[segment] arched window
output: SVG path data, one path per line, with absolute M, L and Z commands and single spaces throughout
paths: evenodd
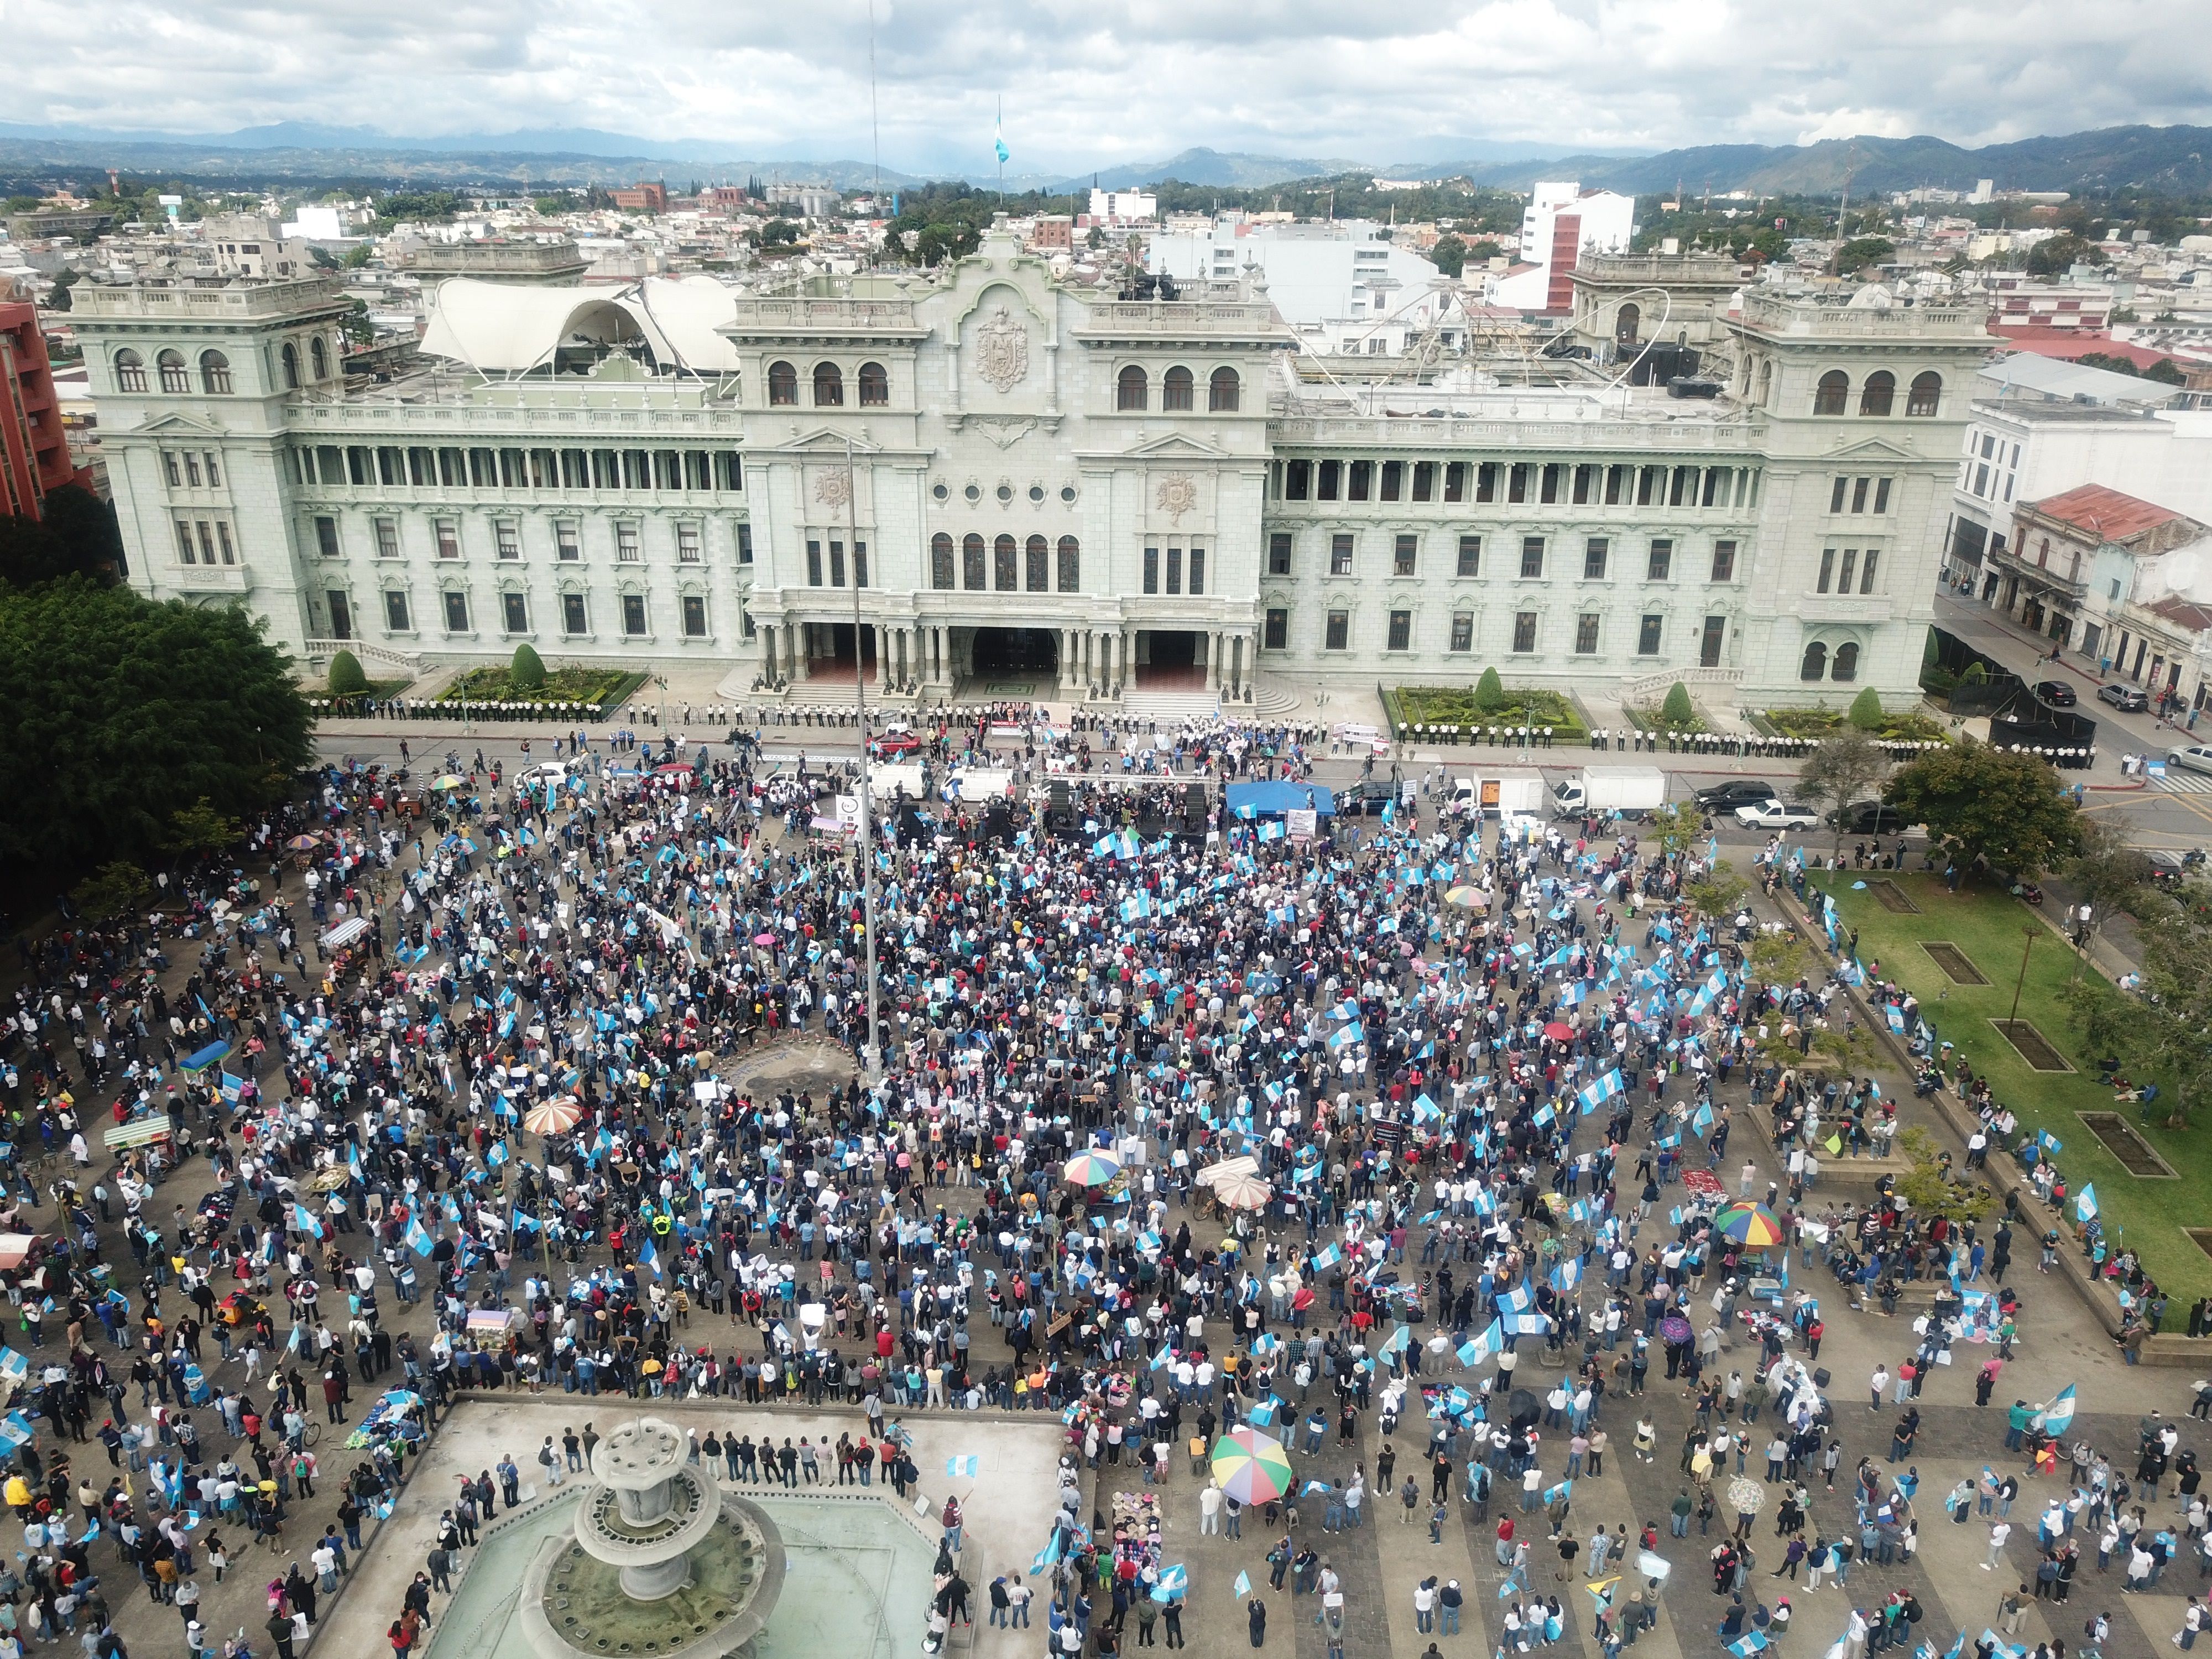
M 1194 406 L 1194 386 L 1193 376 L 1188 368 L 1177 365 L 1165 372 L 1163 381 L 1162 408 L 1164 411 L 1191 411 Z
M 825 362 L 817 364 L 812 373 L 813 404 L 818 407 L 842 406 L 843 402 L 843 385 L 842 371 L 836 363 Z
M 931 563 L 932 587 L 941 590 L 951 590 L 954 586 L 954 552 L 952 538 L 948 533 L 939 532 L 933 537 L 931 544 Z
M 189 374 L 183 357 L 175 350 L 163 350 L 156 359 L 161 390 L 165 392 L 187 392 L 191 389 Z
M 858 401 L 861 407 L 887 407 L 890 402 L 887 371 L 882 364 L 872 362 L 862 363 L 858 372 Z
M 769 365 L 768 371 L 768 386 L 769 404 L 777 406 L 795 405 L 798 401 L 798 381 L 795 368 L 788 362 L 777 362 Z
M 995 538 L 993 548 L 994 587 L 998 592 L 1012 592 L 1016 590 L 1016 542 L 1011 535 L 1001 535 Z
M 1814 641 L 1807 645 L 1801 664 L 1801 681 L 1817 682 L 1823 678 L 1826 671 L 1827 647 L 1825 643 Z
M 1911 384 L 1905 413 L 1909 416 L 1936 416 L 1939 410 L 1942 384 L 1940 374 L 1932 370 L 1918 374 Z
M 1834 653 L 1831 678 L 1835 682 L 1850 682 L 1855 680 L 1860 648 L 1856 642 L 1844 642 L 1837 647 Z
M 210 349 L 202 353 L 199 362 L 203 389 L 206 393 L 217 395 L 228 394 L 232 390 L 230 366 L 226 356 L 219 350 Z
M 1024 573 L 1026 591 L 1036 592 L 1050 592 L 1048 543 L 1042 535 L 1033 535 L 1027 539 L 1025 546 Z
M 1831 370 L 1821 376 L 1817 386 L 1814 411 L 1816 416 L 1840 416 L 1847 412 L 1849 385 L 1848 376 L 1842 370 Z
M 1237 370 L 1224 366 L 1212 371 L 1209 382 L 1209 410 L 1212 412 L 1237 412 L 1240 406 L 1241 384 Z
M 281 370 L 284 386 L 288 389 L 298 389 L 301 384 L 298 354 L 295 346 L 288 341 L 281 347 L 280 358 Z
M 1117 381 L 1117 410 L 1145 410 L 1148 406 L 1148 382 L 1146 372 L 1140 366 L 1130 365 L 1121 370 Z
M 1638 342 L 1641 319 L 1640 307 L 1634 301 L 1622 304 L 1615 315 L 1615 339 L 1617 346 L 1626 349 L 1636 347 Z
M 114 364 L 117 384 L 119 390 L 127 392 L 145 392 L 148 389 L 148 379 L 143 357 L 134 350 L 125 349 L 116 354 Z
M 1080 588 L 1079 545 L 1077 538 L 1072 536 L 1064 536 L 1059 539 L 1057 549 L 1058 568 L 1058 590 L 1064 593 L 1079 592 Z
M 985 587 L 985 544 L 980 534 L 970 533 L 964 538 L 963 543 L 963 587 L 969 591 L 982 591 Z
M 310 340 L 310 359 L 313 380 L 319 382 L 328 378 L 330 371 L 328 349 L 324 340 L 319 336 Z
M 1892 413 L 1895 387 L 1895 376 L 1886 371 L 1878 371 L 1868 376 L 1863 388 L 1859 412 L 1862 416 L 1887 417 Z
M 1757 402 L 1760 407 L 1771 406 L 1774 365 L 1771 360 L 1763 362 L 1759 369 Z

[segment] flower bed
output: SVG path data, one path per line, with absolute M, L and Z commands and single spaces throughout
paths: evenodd
M 1395 734 L 1402 738 L 1411 727 L 1457 726 L 1465 732 L 1492 727 L 1518 729 L 1525 726 L 1539 731 L 1550 727 L 1555 742 L 1585 742 L 1589 731 L 1577 706 L 1562 694 L 1543 690 L 1507 688 L 1503 705 L 1486 710 L 1478 703 L 1474 688 L 1414 686 L 1394 688 L 1385 692 L 1383 701 Z
M 1849 725 L 1848 712 L 1816 707 L 1807 708 L 1782 708 L 1765 710 L 1762 719 L 1776 735 L 1818 740 L 1835 734 Z M 1952 732 L 1940 723 L 1916 712 L 1896 714 L 1885 713 L 1881 720 L 1868 735 L 1882 741 L 1951 741 Z
M 523 703 L 590 708 L 605 711 L 622 704 L 647 678 L 644 672 L 569 666 L 547 668 L 542 685 L 525 691 L 514 687 L 507 665 L 477 667 L 458 676 L 440 693 L 436 702 L 447 704 Z

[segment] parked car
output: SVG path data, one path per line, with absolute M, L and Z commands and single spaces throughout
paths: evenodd
M 2169 767 L 2212 774 L 2212 744 L 2192 744 L 2170 750 L 2166 757 Z
M 1387 781 L 1369 780 L 1349 789 L 1338 792 L 1335 798 L 1336 810 L 1339 814 L 1354 816 L 1378 816 L 1398 795 L 1398 788 Z
M 1901 836 L 1908 827 L 1906 819 L 1898 810 L 1881 802 L 1870 800 L 1850 805 L 1838 810 L 1841 832 L 1848 836 Z
M 1752 828 L 1770 830 L 1815 827 L 1820 823 L 1820 814 L 1809 806 L 1773 799 L 1740 805 L 1733 810 L 1737 823 Z
M 871 756 L 877 758 L 896 758 L 919 751 L 922 746 L 921 739 L 910 731 L 893 730 L 873 740 L 870 747 Z
M 1762 780 L 1740 779 L 1728 781 L 1695 791 L 1693 798 L 1699 807 L 1708 812 L 1729 811 L 1739 806 L 1775 799 L 1777 793 L 1772 785 Z
M 565 781 L 580 763 L 564 759 L 537 763 L 517 774 L 516 781 L 520 784 L 544 783 L 558 783 Z
M 2148 708 L 2148 697 L 2142 690 L 2134 686 L 2113 683 L 2100 686 L 2097 693 L 2099 699 L 2124 711 L 2140 711 Z
M 2035 684 L 2033 690 L 2037 699 L 2049 707 L 2065 708 L 2075 707 L 2078 696 L 2072 686 L 2064 682 L 2046 679 Z

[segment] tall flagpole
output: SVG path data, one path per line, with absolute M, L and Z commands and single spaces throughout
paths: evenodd
M 856 527 L 856 479 L 850 434 L 845 439 L 848 551 L 851 562 L 856 705 L 860 739 L 857 836 L 862 878 L 867 1009 L 867 1044 L 863 1055 L 863 1070 L 870 1083 L 881 1080 L 883 1055 L 878 1025 L 878 994 L 868 720 L 866 712 L 860 599 L 861 574 Z

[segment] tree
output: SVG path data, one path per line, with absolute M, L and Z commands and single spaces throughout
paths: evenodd
M 2155 1078 L 2168 1104 L 2164 1126 L 2175 1130 L 2188 1128 L 2194 1103 L 2212 1085 L 2212 885 L 2192 882 L 2177 902 L 2165 901 L 2141 930 L 2142 963 L 2137 996 L 2129 1004 L 2130 1018 L 2119 1023 L 2119 1052 L 2131 1071 Z
M 1477 684 L 1474 695 L 1476 706 L 1486 714 L 1493 714 L 1505 706 L 1506 699 L 1501 679 L 1494 666 L 1486 667 Z
M 1784 927 L 1780 932 L 1760 934 L 1753 940 L 1748 955 L 1748 977 L 1762 986 L 1788 986 L 1795 983 L 1803 972 L 1809 956 L 1802 937 L 1794 927 Z
M 70 898 L 80 917 L 100 924 L 145 908 L 154 890 L 143 871 L 135 863 L 126 860 L 112 860 L 71 889 Z
M 1457 278 L 1462 276 L 1468 256 L 1468 244 L 1455 234 L 1447 234 L 1440 237 L 1431 251 L 1431 259 L 1440 273 L 1449 277 Z
M 541 690 L 545 684 L 546 672 L 538 654 L 530 644 L 524 642 L 517 646 L 510 661 L 509 684 L 515 691 L 533 692 Z
M 1749 884 L 1725 861 L 1717 861 L 1699 880 L 1686 884 L 1681 890 L 1683 896 L 1702 915 L 1717 919 L 1732 917 L 1749 890 Z
M 46 496 L 42 520 L 0 514 L 0 577 L 15 587 L 31 587 L 68 575 L 79 575 L 103 583 L 113 580 L 124 554 L 112 506 L 74 484 L 58 489 Z
M 2148 856 L 2125 842 L 2130 828 L 2126 820 L 2083 817 L 2080 822 L 2077 849 L 2063 872 L 2090 914 L 2075 942 L 2083 955 L 2110 914 L 2137 904 L 2153 871 Z
M 1797 793 L 1828 808 L 1827 815 L 1834 831 L 1833 853 L 1839 860 L 1844 809 L 1869 794 L 1881 782 L 1889 768 L 1889 760 L 1880 746 L 1854 723 L 1822 741 L 1808 757 L 1798 779 Z
M 172 811 L 163 845 L 170 851 L 188 857 L 206 856 L 226 849 L 239 840 L 243 832 L 239 822 L 215 810 L 204 795 L 193 805 Z
M 2127 1052 L 2132 1042 L 2136 1002 L 2120 994 L 2100 975 L 2078 975 L 2056 988 L 2055 998 L 2069 1010 L 2069 1023 L 2080 1037 L 2086 1053 L 2092 1057 L 2118 1057 Z
M 73 303 L 70 289 L 82 279 L 82 273 L 71 267 L 64 267 L 56 276 L 46 301 L 46 308 L 58 313 L 70 311 Z
M 2104 265 L 2109 258 L 2100 246 L 2069 231 L 2039 242 L 2028 251 L 2025 265 L 2030 276 L 2062 275 L 2076 264 Z
M 261 637 L 261 625 L 242 609 L 153 604 L 125 587 L 101 587 L 82 577 L 67 577 L 26 591 L 0 587 L 0 705 L 9 712 L 0 729 L 0 775 L 21 781 L 0 811 L 0 857 L 59 871 L 160 852 L 173 842 L 178 803 L 207 800 L 210 811 L 231 819 L 258 812 L 289 790 L 292 774 L 311 763 L 310 717 L 285 657 Z
M 1702 831 L 1702 813 L 1692 805 L 1662 805 L 1652 811 L 1646 836 L 1668 855 L 1679 854 L 1692 846 Z
M 1686 686 L 1681 682 L 1675 682 L 1666 693 L 1661 709 L 1661 720 L 1667 729 L 1678 731 L 1689 729 L 1694 725 L 1696 718 L 1693 703 Z
M 1926 824 L 1931 836 L 1969 871 L 1983 864 L 2032 875 L 2071 854 L 2079 846 L 2080 815 L 2069 791 L 2049 763 L 2035 757 L 2003 752 L 1969 738 L 1924 755 L 1890 776 L 1883 798 L 1910 821 Z
M 1894 244 L 1888 239 L 1878 236 L 1868 236 L 1852 239 L 1841 245 L 1837 252 L 1837 269 L 1839 273 L 1847 274 L 1885 263 L 1893 258 L 1896 252 Z
M 367 678 L 356 656 L 349 650 L 340 650 L 332 657 L 327 674 L 327 686 L 331 695 L 341 696 L 359 695 L 366 692 L 368 687 Z
M 1847 718 L 1851 726 L 1863 732 L 1872 732 L 1879 730 L 1885 718 L 1884 711 L 1877 690 L 1870 686 L 1862 690 L 1854 699 L 1850 707 Z
M 1948 1158 L 1926 1128 L 1913 1125 L 1899 1136 L 1899 1146 L 1912 1166 L 1896 1183 L 1896 1191 L 1918 1218 L 1929 1219 L 1941 1215 L 1957 1224 L 1978 1220 L 1994 1205 L 1994 1195 L 1987 1187 L 1966 1182 L 1954 1177 Z

